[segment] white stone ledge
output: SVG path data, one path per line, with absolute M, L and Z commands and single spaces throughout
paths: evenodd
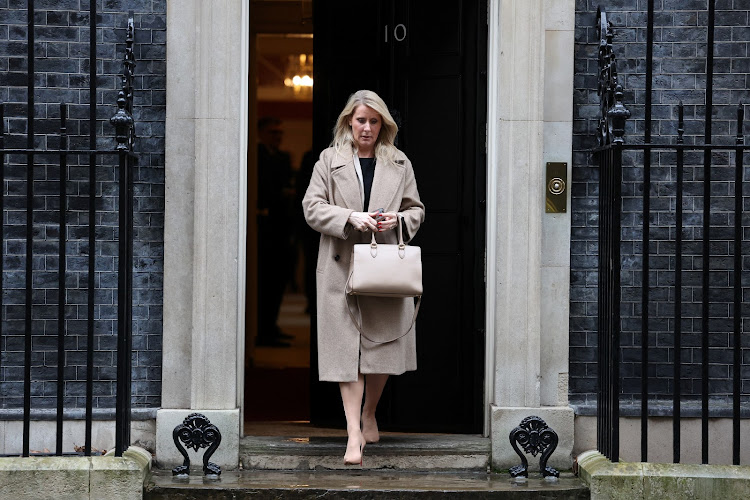
M 53 500 L 64 499 L 99 500 L 103 499 L 138 500 L 143 499 L 143 485 L 151 467 L 151 455 L 143 449 L 131 446 L 121 457 L 106 456 L 80 457 L 0 457 L 0 482 L 3 498 L 18 500 Z
M 733 499 L 750 498 L 750 467 L 743 466 L 689 464 L 663 464 L 636 462 L 625 462 L 613 463 L 595 449 L 580 454 L 577 460 L 579 477 L 589 486 L 592 500 L 617 499 L 637 500 L 677 498 L 694 499 Z
M 674 423 L 672 417 L 657 417 L 649 416 L 647 424 L 647 459 L 655 463 L 671 463 L 673 459 L 673 439 Z M 731 418 L 709 418 L 709 439 L 708 443 L 709 463 L 713 465 L 731 465 L 733 461 L 733 422 Z M 701 418 L 681 418 L 679 427 L 680 437 L 680 464 L 698 464 L 702 463 Z M 622 461 L 636 462 L 641 460 L 641 417 L 621 417 L 619 424 L 619 457 Z M 597 447 L 597 417 L 577 415 L 575 419 L 575 440 L 574 455 Z M 750 465 L 750 446 L 740 446 L 740 464 Z M 750 435 L 750 419 L 741 419 L 740 424 L 740 436 Z
M 0 454 L 9 455 L 20 455 L 23 448 L 23 420 L 0 420 Z M 57 428 L 55 420 L 31 420 L 30 425 L 30 449 L 35 450 L 54 449 L 57 437 Z M 132 419 L 131 424 L 131 445 L 153 450 L 155 449 L 156 424 L 155 419 Z M 92 425 L 92 448 L 99 450 L 111 449 L 115 443 L 115 435 L 116 427 L 114 418 L 104 420 L 93 420 Z M 63 424 L 63 453 L 74 452 L 76 446 L 84 445 L 85 435 L 85 420 L 79 419 L 66 419 Z

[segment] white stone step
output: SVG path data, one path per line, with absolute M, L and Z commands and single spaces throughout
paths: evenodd
M 380 442 L 367 444 L 364 450 L 363 469 L 374 470 L 381 469 L 411 471 L 487 471 L 491 447 L 489 438 L 471 435 L 423 434 L 383 435 Z M 346 443 L 346 437 L 269 437 L 247 436 L 240 440 L 240 461 L 244 470 L 326 470 L 359 469 L 360 465 L 344 466 L 343 459 Z

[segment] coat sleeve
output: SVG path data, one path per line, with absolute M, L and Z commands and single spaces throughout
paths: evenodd
M 405 225 L 405 232 L 404 237 L 407 242 L 415 236 L 425 217 L 425 208 L 420 199 L 415 177 L 411 162 L 407 159 L 405 162 L 405 183 L 404 192 L 399 211 L 399 215 L 403 218 Z
M 331 156 L 324 151 L 315 165 L 311 179 L 302 202 L 302 208 L 306 221 L 311 228 L 323 234 L 346 240 L 352 227 L 347 221 L 353 210 L 335 205 L 330 202 L 330 166 Z

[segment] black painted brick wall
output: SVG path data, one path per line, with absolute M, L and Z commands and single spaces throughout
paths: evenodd
M 109 119 L 115 112 L 124 52 L 128 10 L 134 10 L 136 71 L 134 119 L 136 123 L 138 164 L 135 168 L 133 354 L 132 405 L 143 407 L 160 406 L 163 273 L 164 177 L 164 144 L 166 89 L 166 0 L 97 0 L 97 140 L 99 149 L 112 149 L 115 143 Z M 89 117 L 89 0 L 36 0 L 35 5 L 35 144 L 41 148 L 58 148 L 59 102 L 68 103 L 70 148 L 88 149 Z M 57 332 L 58 224 L 60 166 L 55 156 L 39 156 L 34 170 L 36 197 L 34 214 L 32 408 L 48 408 L 56 406 Z M 25 291 L 26 185 L 25 157 L 9 156 L 5 167 L 4 260 L 3 314 L 0 371 L 0 408 L 22 407 Z M 65 392 L 65 407 L 85 406 L 87 306 L 88 216 L 88 156 L 70 156 L 67 172 L 67 262 Z M 98 162 L 96 189 L 97 217 L 94 404 L 99 408 L 114 408 L 117 294 L 117 157 L 107 156 Z M 25 147 L 27 127 L 27 0 L 0 0 L 0 101 L 5 103 L 6 147 Z
M 572 211 L 570 347 L 570 398 L 581 412 L 590 412 L 596 399 L 597 302 L 598 170 L 586 149 L 596 146 L 595 132 L 598 118 L 596 9 L 601 2 L 615 28 L 614 44 L 625 101 L 633 116 L 627 123 L 626 143 L 644 143 L 647 0 L 576 0 L 576 21 Z M 685 104 L 685 144 L 704 143 L 707 28 L 708 22 L 707 0 L 655 0 L 652 143 L 674 143 L 677 135 L 677 102 Z M 675 153 L 652 153 L 650 229 L 649 378 L 649 392 L 655 403 L 670 399 L 673 391 L 674 272 L 675 266 Z M 726 401 L 732 390 L 732 370 L 733 258 L 734 154 L 718 153 L 712 157 L 711 255 L 710 390 L 716 402 Z M 643 153 L 626 153 L 623 170 L 622 261 L 622 364 L 621 368 L 622 400 L 637 409 L 640 397 L 643 189 Z M 703 153 L 694 152 L 685 155 L 683 215 L 682 363 L 681 387 L 686 404 L 700 395 L 703 199 Z M 750 0 L 717 0 L 714 59 L 713 143 L 731 144 L 735 142 L 737 104 L 750 102 L 750 18 Z M 750 393 L 750 335 L 743 334 L 742 393 Z M 750 220 L 744 219 L 743 255 L 750 256 Z M 743 279 L 745 298 L 750 284 L 750 257 L 745 257 Z M 750 304 L 744 303 L 743 331 L 750 329 Z M 744 209 L 750 208 L 745 196 Z

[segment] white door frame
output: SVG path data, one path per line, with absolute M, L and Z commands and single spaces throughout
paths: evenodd
M 497 225 L 495 221 L 497 210 L 497 168 L 489 168 L 499 164 L 500 147 L 496 141 L 490 139 L 499 135 L 498 126 L 499 119 L 498 112 L 498 93 L 493 91 L 499 83 L 500 61 L 499 6 L 497 0 L 488 0 L 488 33 L 487 68 L 488 82 L 486 138 L 486 193 L 485 284 L 485 356 L 483 412 L 484 418 L 483 436 L 490 436 L 490 406 L 494 403 L 495 341 L 495 333 L 496 315 L 495 300 L 497 289 L 495 277 L 497 273 Z
M 240 436 L 244 435 L 244 392 L 246 336 L 246 307 L 247 285 L 246 281 L 247 265 L 247 228 L 248 194 L 247 185 L 248 177 L 249 121 L 249 105 L 250 31 L 249 2 L 242 1 L 242 7 L 241 68 L 242 77 L 240 103 L 241 122 L 240 141 L 240 160 L 241 164 L 239 176 L 238 231 L 238 269 L 237 278 L 238 282 L 237 331 L 237 400 L 240 411 Z
M 495 307 L 496 281 L 490 278 L 496 276 L 496 225 L 493 220 L 497 210 L 497 199 L 490 193 L 497 193 L 497 169 L 489 168 L 490 165 L 497 165 L 499 158 L 499 149 L 495 141 L 487 140 L 487 185 L 485 257 L 486 261 L 485 276 L 486 280 L 485 293 L 485 354 L 483 419 L 484 423 L 483 435 L 490 436 L 490 407 L 494 399 L 495 345 Z M 241 107 L 244 143 L 239 146 L 246 152 L 240 155 L 243 162 L 240 181 L 240 202 L 238 252 L 239 258 L 238 271 L 237 397 L 241 410 L 241 417 L 244 416 L 244 402 L 245 351 L 249 347 L 245 345 L 246 280 L 248 249 L 246 245 L 248 200 L 247 181 L 247 156 L 249 125 L 248 100 L 249 84 L 248 80 L 243 80 L 243 100 Z M 492 21 L 499 18 L 499 0 L 488 0 L 489 15 L 488 20 L 488 64 L 487 137 L 497 137 L 498 107 L 498 93 L 491 90 L 498 85 L 500 68 L 498 55 L 500 46 L 499 31 L 499 22 Z M 243 74 L 249 75 L 249 62 L 251 51 L 249 46 L 250 34 L 248 4 L 243 1 L 243 11 L 242 60 Z

